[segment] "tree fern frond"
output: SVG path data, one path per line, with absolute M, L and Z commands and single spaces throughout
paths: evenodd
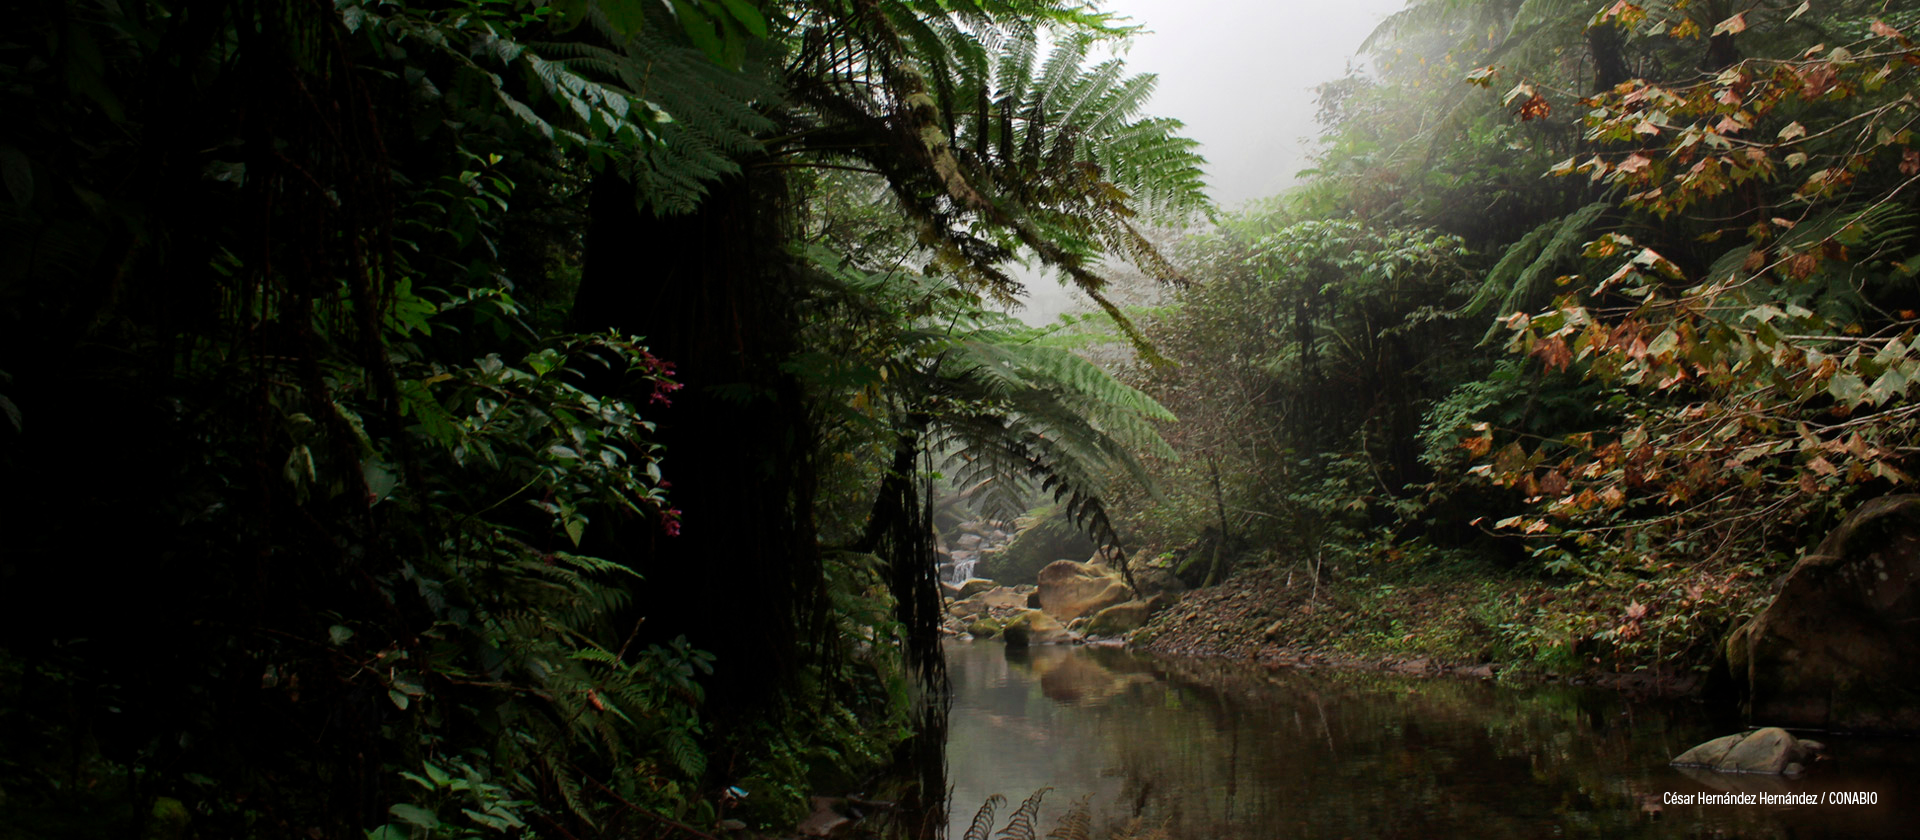
M 1611 206 L 1608 201 L 1590 203 L 1567 215 L 1540 225 L 1509 246 L 1489 272 L 1474 296 L 1457 311 L 1466 316 L 1481 315 L 1497 304 L 1500 314 L 1528 308 L 1528 302 L 1538 294 L 1541 282 L 1555 265 L 1576 255 L 1584 241 L 1586 232 Z
M 1051 791 L 1052 787 L 1042 787 L 1026 798 L 1011 816 L 1007 825 L 1003 827 L 997 836 L 997 840 L 1037 840 L 1037 826 L 1038 812 L 1045 794 Z
M 999 794 L 994 794 L 987 799 L 976 813 L 961 840 L 990 840 L 989 836 L 996 821 L 995 814 L 998 808 L 1006 803 L 1005 798 Z
M 1046 835 L 1047 840 L 1091 840 L 1091 815 L 1088 797 L 1082 797 L 1073 804 L 1055 828 Z

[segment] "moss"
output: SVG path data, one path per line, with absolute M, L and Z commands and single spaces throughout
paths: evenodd
M 976 574 L 994 579 L 1003 585 L 1035 584 L 1040 569 L 1057 560 L 1064 559 L 1080 561 L 1089 558 L 1097 547 L 1069 521 L 1058 505 L 1037 508 L 1029 514 L 1033 524 L 1022 529 L 1004 549 L 984 555 Z

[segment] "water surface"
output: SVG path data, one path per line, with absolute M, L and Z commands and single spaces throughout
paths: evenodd
M 1087 798 L 1098 837 L 1133 820 L 1177 840 L 1283 837 L 1910 837 L 1920 833 L 1920 763 L 1908 758 L 1915 742 L 1827 737 L 1832 757 L 1802 779 L 1682 773 L 1665 762 L 1693 744 L 1733 730 L 1690 701 L 1629 699 L 1616 692 L 1565 686 L 1506 687 L 1487 682 L 1348 672 L 1271 670 L 1256 665 L 1149 657 L 1118 650 L 1061 646 L 1020 650 L 989 642 L 952 642 L 946 649 L 955 693 L 949 735 L 950 838 L 959 838 L 981 802 L 996 792 L 1016 803 L 1042 786 L 1051 786 L 1041 824 L 1044 834 L 1075 800 Z M 1879 805 L 1712 805 L 1663 803 L 1670 794 L 1872 791 Z

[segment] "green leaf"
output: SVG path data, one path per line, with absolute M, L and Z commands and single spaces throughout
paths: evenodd
M 643 30 L 646 22 L 646 10 L 652 4 L 647 0 L 601 0 L 596 5 L 610 27 L 622 35 L 631 36 Z
M 410 840 L 410 834 L 407 829 L 391 824 L 387 824 L 376 829 L 364 832 L 366 840 Z
M 398 478 L 387 466 L 375 460 L 368 460 L 361 463 L 365 485 L 371 498 L 369 504 L 375 504 L 388 498 L 397 486 Z
M 1866 387 L 1862 380 L 1859 376 L 1849 373 L 1836 373 L 1828 383 L 1827 390 L 1832 397 L 1844 405 L 1850 406 L 1858 403 L 1865 394 Z
M 390 806 L 389 811 L 393 816 L 407 823 L 424 828 L 433 829 L 440 827 L 440 822 L 436 815 L 432 812 L 411 804 L 400 803 Z
M 729 13 L 755 38 L 763 39 L 767 37 L 769 32 L 766 20 L 762 13 L 744 0 L 720 0 Z
M 400 710 L 407 710 L 410 704 L 410 700 L 407 695 L 397 690 L 389 689 L 389 698 Z
M 353 630 L 343 625 L 334 625 L 329 628 L 329 638 L 332 644 L 336 646 L 345 644 L 354 634 Z
M 718 35 L 713 21 L 692 0 L 669 0 L 676 18 L 691 41 L 715 63 L 725 63 L 726 49 Z

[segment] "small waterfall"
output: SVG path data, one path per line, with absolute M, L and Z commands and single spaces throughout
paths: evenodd
M 962 583 L 971 577 L 972 573 L 978 562 L 977 557 L 965 559 L 957 559 L 953 561 L 951 582 L 957 584 Z

